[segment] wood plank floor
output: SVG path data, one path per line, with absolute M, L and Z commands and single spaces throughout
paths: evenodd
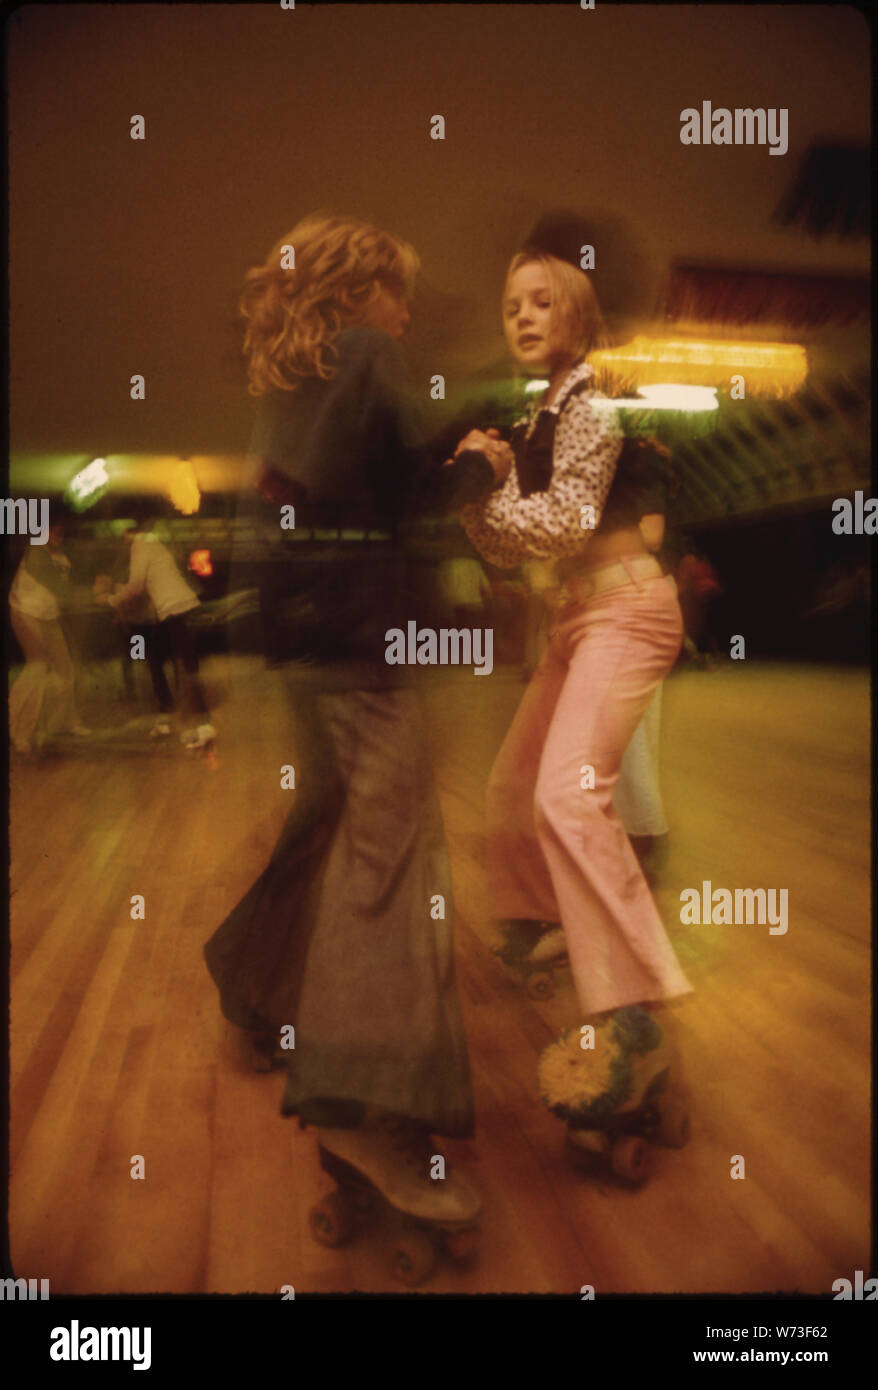
M 457 903 L 457 977 L 468 1033 L 477 1104 L 477 1137 L 442 1149 L 467 1167 L 484 1194 L 483 1243 L 472 1268 L 439 1265 L 429 1291 L 642 1292 L 829 1291 L 833 1280 L 869 1266 L 869 690 L 865 672 L 747 663 L 673 675 L 665 687 L 663 779 L 673 837 L 658 902 L 696 993 L 670 1010 L 693 1104 L 693 1139 L 683 1151 L 661 1150 L 656 1177 L 636 1192 L 585 1177 L 567 1166 L 561 1124 L 539 1103 L 535 1083 L 536 1055 L 561 1029 L 579 1022 L 569 974 L 559 973 L 555 998 L 533 1002 L 494 958 L 483 862 L 481 799 L 486 774 L 523 687 L 515 671 L 498 669 L 490 681 L 443 674 L 427 690 L 433 752 L 448 828 Z M 366 1237 L 336 1252 L 322 1248 L 308 1235 L 308 1208 L 331 1184 L 318 1167 L 312 1134 L 279 1115 L 282 1076 L 247 1074 L 235 1059 L 201 955 L 203 943 L 263 866 L 294 793 L 280 789 L 280 763 L 293 761 L 278 676 L 255 663 L 216 657 L 204 665 L 218 695 L 219 767 L 148 743 L 149 720 L 115 701 L 116 673 L 90 667 L 83 675 L 85 713 L 101 735 L 62 756 L 13 765 L 11 789 L 11 1252 L 17 1276 L 50 1278 L 53 1293 L 148 1292 L 394 1290 L 377 1242 Z M 707 879 L 716 887 L 788 887 L 790 931 L 773 937 L 765 926 L 681 926 L 679 893 Z M 146 897 L 146 920 L 131 921 L 128 907 L 135 892 Z M 732 1155 L 744 1155 L 747 1179 L 730 1178 Z M 145 1159 L 146 1181 L 128 1176 L 134 1154 Z

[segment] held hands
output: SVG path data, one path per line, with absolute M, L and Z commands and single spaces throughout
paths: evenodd
M 461 440 L 456 449 L 454 457 L 465 451 L 475 451 L 484 454 L 490 464 L 494 474 L 495 484 L 502 484 L 506 479 L 514 462 L 514 454 L 509 444 L 500 439 L 499 431 L 493 428 L 486 431 L 473 429 Z M 446 466 L 452 463 L 454 459 L 446 460 Z

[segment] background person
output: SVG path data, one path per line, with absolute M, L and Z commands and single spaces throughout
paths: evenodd
M 151 637 L 159 639 L 149 656 L 155 682 L 157 669 L 162 672 L 157 692 L 161 703 L 161 690 L 164 677 L 161 665 L 167 652 L 175 664 L 181 719 L 191 725 L 181 733 L 181 741 L 191 748 L 203 747 L 215 739 L 216 731 L 210 721 L 208 707 L 199 677 L 199 663 L 194 636 L 186 619 L 199 605 L 199 599 L 183 577 L 169 548 L 161 542 L 151 529 L 155 519 L 148 505 L 141 507 L 139 522 L 125 533 L 125 541 L 130 547 L 130 567 L 128 581 L 112 593 L 107 592 L 103 575 L 95 581 L 95 595 L 98 602 L 120 610 L 144 594 L 150 600 L 158 620 L 156 633 L 144 633 L 148 648 Z
M 69 733 L 77 737 L 87 737 L 91 732 L 81 721 L 76 704 L 74 667 L 62 625 L 62 608 L 71 599 L 70 561 L 61 548 L 64 536 L 64 521 L 56 520 L 50 524 L 48 542 L 43 546 L 27 544 L 8 593 L 11 625 L 25 658 L 24 669 L 11 688 L 9 699 L 10 734 L 14 751 L 25 755 L 32 752 L 35 744 L 56 733 Z

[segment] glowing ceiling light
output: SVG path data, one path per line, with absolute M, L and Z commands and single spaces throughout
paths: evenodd
M 637 411 L 651 413 L 658 411 L 666 411 L 691 414 L 701 414 L 719 409 L 715 388 L 696 387 L 676 384 L 658 384 L 653 387 L 643 387 L 637 397 L 620 397 L 606 398 L 597 396 L 590 399 L 590 405 L 594 410 L 603 412 L 622 410 L 633 412 Z
M 535 379 L 528 382 L 524 389 L 525 394 L 533 394 L 547 389 L 550 384 L 548 380 Z
M 806 350 L 800 345 L 749 341 L 669 339 L 639 336 L 623 347 L 594 351 L 588 359 L 596 372 L 603 372 L 637 389 L 644 385 L 661 384 L 670 376 L 681 384 L 723 388 L 729 386 L 734 375 L 743 377 L 747 394 L 778 398 L 791 395 L 805 383 L 808 368 Z
M 670 383 L 659 383 L 640 387 L 639 395 L 648 402 L 650 408 L 690 411 L 718 410 L 716 388 L 701 386 Z
M 199 510 L 201 496 L 194 470 L 189 460 L 180 460 L 171 468 L 168 483 L 168 494 L 172 503 L 177 510 L 185 515 L 191 515 Z
M 67 494 L 75 509 L 82 510 L 97 500 L 97 496 L 106 488 L 109 482 L 105 459 L 99 457 L 75 474 L 68 485 Z

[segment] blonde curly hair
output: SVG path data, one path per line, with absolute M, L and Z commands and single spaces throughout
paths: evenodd
M 244 339 L 244 352 L 248 359 L 249 394 L 260 396 L 273 389 L 295 390 L 302 377 L 316 376 L 327 381 L 335 374 L 333 340 L 340 330 L 363 322 L 369 308 L 382 287 L 404 297 L 410 296 L 419 264 L 418 255 L 408 243 L 363 221 L 320 212 L 305 217 L 273 246 L 264 263 L 247 271 L 239 304 L 240 313 L 248 321 Z M 294 249 L 295 268 L 285 269 L 282 263 L 285 247 Z

